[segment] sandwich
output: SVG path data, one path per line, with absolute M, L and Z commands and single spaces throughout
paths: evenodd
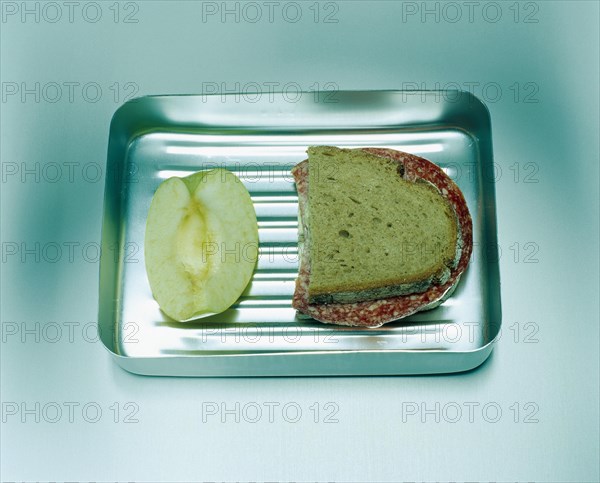
M 464 197 L 457 185 L 435 164 L 421 157 L 391 149 L 377 148 L 344 149 L 328 146 L 308 147 L 308 158 L 295 166 L 292 171 L 298 193 L 299 215 L 299 252 L 300 264 L 292 304 L 301 316 L 332 324 L 365 327 L 377 327 L 420 311 L 435 308 L 450 296 L 467 267 L 472 251 L 472 220 Z

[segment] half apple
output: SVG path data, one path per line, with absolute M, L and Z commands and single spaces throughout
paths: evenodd
M 160 184 L 152 199 L 146 223 L 145 242 L 145 261 L 148 278 L 153 295 L 164 313 L 177 321 L 184 321 L 222 312 L 235 303 L 247 286 L 252 276 L 258 256 L 258 231 L 256 215 L 249 193 L 236 175 L 224 169 L 205 170 L 184 178 L 171 177 Z

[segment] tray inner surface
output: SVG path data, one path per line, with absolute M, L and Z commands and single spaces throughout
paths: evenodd
M 196 355 L 309 351 L 342 351 L 394 349 L 466 351 L 479 349 L 492 339 L 497 331 L 490 319 L 486 297 L 485 227 L 482 223 L 482 207 L 485 203 L 477 140 L 465 131 L 450 127 L 439 126 L 435 129 L 402 129 L 339 131 L 334 129 L 317 132 L 268 132 L 246 134 L 222 132 L 218 134 L 170 132 L 155 132 L 139 136 L 127 147 L 126 162 L 132 178 L 122 184 L 123 204 L 120 221 L 124 237 L 117 294 L 115 348 L 118 354 L 130 357 L 157 357 L 173 355 Z M 417 314 L 400 322 L 369 330 L 330 326 L 297 317 L 291 302 L 298 265 L 297 238 L 297 197 L 290 168 L 303 159 L 308 145 L 326 144 L 347 147 L 379 146 L 407 151 L 427 158 L 440 165 L 457 183 L 466 197 L 474 222 L 474 253 L 469 267 L 453 296 L 437 309 Z M 192 323 L 174 323 L 161 313 L 151 294 L 145 271 L 143 247 L 146 216 L 152 196 L 161 181 L 172 176 L 185 176 L 196 171 L 221 166 L 235 172 L 250 192 L 258 218 L 260 249 L 258 265 L 250 285 L 236 304 L 224 313 L 204 318 Z

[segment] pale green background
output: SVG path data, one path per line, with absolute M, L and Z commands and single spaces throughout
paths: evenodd
M 72 264 L 65 255 L 55 263 L 10 257 L 2 265 L 1 400 L 7 403 L 97 402 L 104 412 L 98 424 L 87 423 L 77 410 L 72 424 L 65 413 L 58 423 L 8 416 L 1 427 L 1 480 L 191 481 L 196 480 L 354 480 L 366 481 L 437 480 L 599 481 L 598 369 L 599 7 L 598 1 L 520 3 L 517 23 L 514 2 L 500 2 L 504 16 L 496 23 L 487 22 L 478 6 L 471 24 L 463 1 L 463 19 L 456 23 L 415 15 L 403 20 L 402 13 L 422 2 L 337 2 L 336 23 L 314 22 L 312 2 L 299 2 L 304 16 L 296 23 L 286 22 L 276 8 L 274 22 L 220 21 L 216 15 L 203 22 L 201 2 L 137 1 L 136 23 L 114 23 L 114 2 L 100 2 L 103 17 L 96 23 L 87 22 L 77 8 L 70 24 L 66 5 L 58 23 L 10 15 L 0 23 L 2 86 L 55 82 L 98 82 L 104 91 L 97 103 L 86 102 L 77 88 L 72 103 L 65 92 L 57 103 L 11 95 L 0 104 L 3 173 L 10 166 L 73 162 L 105 164 L 110 117 L 123 100 L 125 83 L 138 85 L 137 94 L 201 93 L 203 82 L 225 82 L 229 90 L 250 82 L 295 82 L 307 90 L 331 81 L 341 89 L 400 88 L 416 84 L 431 88 L 479 83 L 474 94 L 487 98 L 480 86 L 496 82 L 504 91 L 501 100 L 488 103 L 492 116 L 495 159 L 504 172 L 496 184 L 504 321 L 503 336 L 489 361 L 477 371 L 457 376 L 393 378 L 207 379 L 146 378 L 130 375 L 114 365 L 100 343 L 87 343 L 81 329 L 97 319 L 98 263 L 85 261 L 79 249 Z M 99 243 L 104 182 L 86 182 L 79 173 L 72 182 L 65 176 L 57 183 L 10 175 L 2 185 L 2 243 Z M 234 403 L 295 402 L 305 411 L 299 423 L 286 423 L 279 414 L 272 424 L 265 415 L 258 423 L 202 421 L 202 402 Z M 504 410 L 499 423 L 488 423 L 477 410 L 472 423 L 465 414 L 457 423 L 412 417 L 403 422 L 402 402 L 434 404 L 496 403 Z M 8 336 L 6 327 L 42 324 L 78 322 L 72 343 L 66 333 L 54 344 L 49 333 L 37 343 L 33 336 Z M 337 424 L 314 423 L 309 407 L 316 402 L 322 407 L 329 401 L 338 404 Z M 536 163 L 538 183 L 515 182 L 511 166 Z M 522 249 L 527 242 L 538 243 L 537 263 L 514 262 L 514 243 Z M 522 90 L 515 103 L 513 84 L 536 83 L 535 103 L 522 102 L 530 90 Z M 123 407 L 129 400 L 138 404 L 137 423 L 123 424 Z M 538 405 L 537 423 L 524 423 L 526 403 Z M 529 321 L 538 327 L 534 343 L 524 342 Z M 117 424 L 109 407 L 116 401 L 122 410 Z M 511 407 L 516 401 L 521 410 L 518 423 Z M 533 9 L 537 23 L 522 22 Z M 110 86 L 122 86 L 117 100 Z M 122 3 L 121 16 L 132 10 Z

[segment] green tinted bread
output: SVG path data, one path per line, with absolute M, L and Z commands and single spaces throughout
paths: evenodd
M 434 186 L 424 181 L 413 182 L 404 179 L 402 165 L 397 162 L 356 149 L 351 150 L 325 146 L 309 147 L 308 234 L 306 241 L 310 255 L 311 269 L 309 295 L 311 303 L 355 302 L 426 291 L 433 283 L 444 283 L 457 259 L 458 222 L 453 209 Z

